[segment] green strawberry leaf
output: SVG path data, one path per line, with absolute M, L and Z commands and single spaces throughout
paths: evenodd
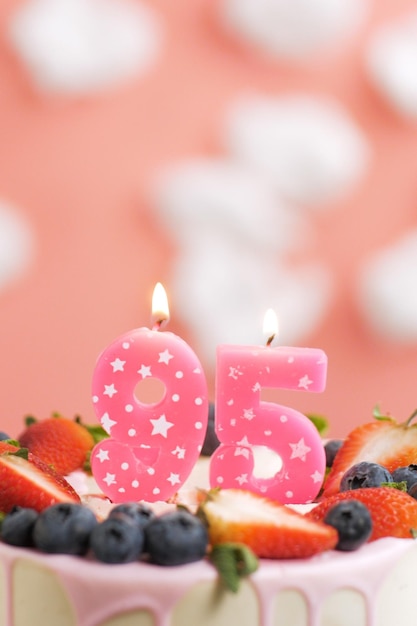
M 37 422 L 38 420 L 33 416 L 30 415 L 26 416 L 24 420 L 26 427 L 28 427 Z
M 257 557 L 246 545 L 238 543 L 226 543 L 220 544 L 213 547 L 209 555 L 209 559 L 219 573 L 220 579 L 226 588 L 235 593 L 238 591 L 241 578 L 249 575 L 256 571 L 259 565 Z
M 402 481 L 400 482 L 385 482 L 381 483 L 380 487 L 385 487 L 392 488 L 396 489 L 400 491 L 406 492 L 408 491 L 407 487 L 407 483 L 406 481 Z
M 329 426 L 328 420 L 324 416 L 316 414 L 307 414 L 306 417 L 314 424 L 318 431 L 321 436 L 323 436 L 327 433 Z
M 381 421 L 394 421 L 392 417 L 388 415 L 382 414 L 380 410 L 379 405 L 375 405 L 374 409 L 373 410 L 373 416 L 376 420 Z

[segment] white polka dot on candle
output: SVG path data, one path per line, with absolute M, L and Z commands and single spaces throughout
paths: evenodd
M 197 422 L 195 423 L 195 427 L 197 430 L 201 430 L 203 426 L 202 422 Z
M 123 342 L 122 344 L 122 348 L 125 349 L 129 349 L 130 347 L 130 343 L 128 342 Z
M 293 496 L 293 492 L 291 491 L 287 491 L 285 495 L 286 495 L 287 498 L 292 498 Z
M 158 495 L 160 493 L 160 489 L 156 487 L 156 488 L 153 489 L 153 493 L 154 495 Z
M 194 401 L 197 406 L 201 406 L 203 403 L 203 402 L 202 398 L 198 397 Z
M 130 429 L 129 429 L 127 434 L 128 434 L 129 437 L 133 437 L 136 436 L 136 430 L 132 428 Z
M 288 417 L 286 415 L 282 415 L 280 416 L 280 420 L 283 424 L 284 423 L 288 421 Z
M 137 480 L 133 480 L 131 484 L 132 486 L 132 487 L 136 488 L 139 487 L 139 481 Z
M 125 407 L 125 411 L 129 413 L 131 413 L 132 412 L 134 408 L 133 405 L 129 404 L 128 403 Z
M 179 394 L 173 394 L 172 397 L 172 401 L 175 402 L 179 402 L 180 398 Z
M 123 470 L 127 470 L 129 468 L 129 464 L 126 462 L 125 462 L 121 464 L 121 469 Z
M 121 487 L 117 490 L 121 493 L 125 493 L 125 488 L 123 487 Z
M 217 482 L 218 484 L 222 484 L 224 481 L 223 477 L 222 476 L 218 476 L 217 478 Z
M 92 399 L 93 403 L 97 403 L 99 400 L 98 396 L 94 395 Z
M 183 378 L 184 375 L 182 371 L 177 371 L 175 374 L 176 378 L 180 379 Z
M 154 475 L 155 473 L 155 469 L 153 467 L 149 467 L 147 470 L 147 473 L 150 475 Z

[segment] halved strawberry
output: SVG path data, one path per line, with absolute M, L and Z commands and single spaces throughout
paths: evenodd
M 321 498 L 325 498 L 338 492 L 340 488 L 340 482 L 345 472 L 354 465 L 362 461 L 378 463 L 392 472 L 395 468 L 417 463 L 417 424 L 410 423 L 414 416 L 414 413 L 407 422 L 399 424 L 392 418 L 384 418 L 380 421 L 370 422 L 355 428 L 347 437 L 344 443 L 337 453 L 331 469 L 325 482 Z
M 5 452 L 0 455 L 0 511 L 7 513 L 15 506 L 29 507 L 41 511 L 51 505 L 62 502 L 80 502 L 80 498 L 66 480 L 35 456 L 28 453 L 27 458 L 19 455 L 25 452 Z
M 77 421 L 60 416 L 55 416 L 38 422 L 32 418 L 27 419 L 27 428 L 19 437 L 20 444 L 52 467 L 61 474 L 66 475 L 77 469 L 82 468 L 94 444 L 94 439 L 86 427 Z
M 307 518 L 316 522 L 323 521 L 330 508 L 342 501 L 355 499 L 366 505 L 372 517 L 373 528 L 369 542 L 383 537 L 412 538 L 412 530 L 417 530 L 417 501 L 407 493 L 394 488 L 386 487 L 376 487 L 374 488 L 362 488 L 338 493 L 327 498 L 306 514 Z
M 211 546 L 230 542 L 242 543 L 249 547 L 258 557 L 276 559 L 304 558 L 332 548 L 336 545 L 338 538 L 336 530 L 324 524 L 314 522 L 283 505 L 248 491 L 234 489 L 214 490 L 208 493 L 205 501 L 199 506 L 199 513 L 207 522 Z

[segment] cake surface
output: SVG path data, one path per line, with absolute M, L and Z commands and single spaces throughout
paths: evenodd
M 352 553 L 328 552 L 307 560 L 277 561 L 263 560 L 257 572 L 241 583 L 238 593 L 234 594 L 221 587 L 216 570 L 206 561 L 175 567 L 162 568 L 154 565 L 135 563 L 111 566 L 66 555 L 46 555 L 30 550 L 0 544 L 0 559 L 1 563 L 0 586 L 0 626 L 36 626 L 40 624 L 53 624 L 57 626 L 190 626 L 228 626 L 233 623 L 245 626 L 365 626 L 413 626 L 415 622 L 414 604 L 417 591 L 417 579 L 414 574 L 417 563 L 417 544 L 411 540 L 387 538 L 366 545 Z
M 138 562 L 120 565 L 102 564 L 90 558 L 44 554 L 33 549 L 17 548 L 0 543 L 0 626 L 36 626 L 41 623 L 59 626 L 227 626 L 238 623 L 243 626 L 366 626 L 415 626 L 414 603 L 417 592 L 417 579 L 414 574 L 417 564 L 417 544 L 411 539 L 384 538 L 364 545 L 358 550 L 348 553 L 331 550 L 308 559 L 276 560 L 261 559 L 259 568 L 254 574 L 242 580 L 238 593 L 233 593 L 222 586 L 217 570 L 206 560 L 174 567 L 164 567 Z M 208 459 L 201 458 L 185 487 L 206 486 Z M 80 491 L 95 491 L 94 481 L 78 473 L 74 482 Z M 98 512 L 106 516 L 108 502 L 98 500 Z

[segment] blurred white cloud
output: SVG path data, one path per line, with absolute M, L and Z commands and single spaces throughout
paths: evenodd
M 30 0 L 21 5 L 12 16 L 9 26 L 9 35 L 12 45 L 31 73 L 35 83 L 41 90 L 69 94 L 83 94 L 109 87 L 133 76 L 140 75 L 151 67 L 161 46 L 161 27 L 150 6 L 131 0 Z

